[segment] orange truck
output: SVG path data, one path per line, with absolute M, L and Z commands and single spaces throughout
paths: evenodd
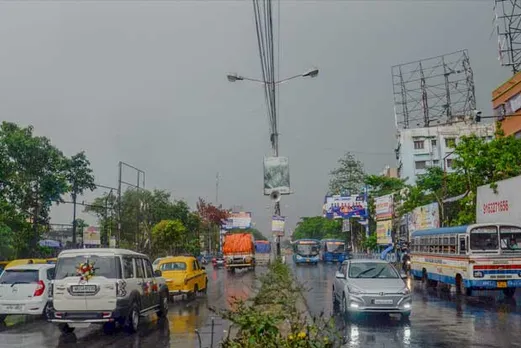
M 223 254 L 225 262 L 225 267 L 228 271 L 233 272 L 237 269 L 247 268 L 248 269 L 255 269 L 255 248 L 253 235 L 249 233 L 236 233 L 232 234 L 228 234 L 224 236 L 223 249 Z

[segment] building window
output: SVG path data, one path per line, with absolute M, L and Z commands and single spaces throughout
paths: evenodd
M 519 132 L 514 133 L 514 137 L 517 139 L 521 139 L 521 131 L 517 131 Z
M 456 139 L 454 138 L 445 138 L 445 146 L 448 148 L 454 148 L 456 144 Z
M 425 169 L 426 167 L 426 161 L 416 161 L 415 164 L 415 169 Z
M 434 149 L 437 145 L 437 140 L 436 139 L 432 139 L 431 141 L 431 145 Z
M 424 141 L 422 140 L 415 140 L 414 143 L 414 149 L 424 149 Z
M 433 160 L 432 162 L 432 166 L 439 166 L 439 160 Z
M 446 159 L 446 167 L 448 168 L 452 168 L 453 160 L 451 159 Z

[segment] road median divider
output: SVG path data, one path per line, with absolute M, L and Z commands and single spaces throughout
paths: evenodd
M 304 347 L 325 348 L 336 347 L 339 338 L 332 320 L 327 320 L 322 317 L 312 318 L 309 314 L 302 293 L 303 289 L 295 279 L 289 267 L 280 260 L 276 260 L 270 264 L 267 272 L 260 277 L 260 288 L 254 297 L 245 302 L 239 300 L 234 303 L 232 310 L 221 310 L 221 316 L 231 322 L 230 335 L 221 342 L 221 348 L 289 348 Z

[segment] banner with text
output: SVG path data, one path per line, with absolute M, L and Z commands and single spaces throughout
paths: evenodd
M 377 221 L 377 226 L 376 230 L 377 234 L 377 244 L 380 245 L 387 245 L 392 243 L 392 220 L 391 219 L 387 220 Z
M 281 216 L 273 216 L 272 219 L 272 234 L 279 236 L 284 236 L 285 226 L 285 217 Z
M 90 226 L 86 228 L 85 228 L 83 232 L 83 244 L 86 245 L 101 245 L 101 240 L 100 231 L 99 227 Z
M 289 165 L 289 161 L 287 157 L 264 157 L 264 195 L 270 195 L 274 191 L 278 191 L 280 195 L 290 194 L 290 184 Z
M 323 216 L 330 219 L 347 219 L 354 217 L 366 218 L 367 203 L 365 199 L 365 195 L 361 194 L 359 195 L 342 196 L 340 195 L 326 196 L 323 207 Z
M 376 220 L 382 220 L 391 219 L 393 216 L 394 211 L 393 210 L 393 194 L 389 194 L 380 197 L 376 197 L 375 200 L 375 210 Z
M 251 228 L 251 220 L 252 220 L 250 212 L 231 212 L 223 227 L 223 229 L 227 230 L 236 229 L 246 229 Z
M 435 202 L 430 204 L 415 208 L 408 216 L 409 222 L 408 220 L 409 237 L 414 231 L 440 227 L 439 210 L 438 203 Z

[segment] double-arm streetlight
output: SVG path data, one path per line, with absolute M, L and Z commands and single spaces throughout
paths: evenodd
M 314 68 L 303 73 L 285 78 L 277 81 L 269 81 L 246 77 L 233 73 L 227 74 L 227 78 L 229 82 L 245 81 L 249 81 L 258 83 L 262 84 L 266 87 L 269 87 L 275 96 L 275 87 L 281 84 L 294 79 L 302 77 L 309 77 L 313 78 L 318 76 L 319 72 L 318 68 Z M 276 124 L 276 111 L 274 100 L 273 103 L 273 110 L 272 108 L 273 117 L 272 132 L 270 136 L 271 141 L 274 154 L 277 158 L 279 156 L 278 141 L 278 133 Z M 279 216 L 281 215 L 280 208 L 280 201 L 275 202 L 275 215 Z M 277 256 L 281 257 L 280 240 L 280 236 L 277 236 Z

